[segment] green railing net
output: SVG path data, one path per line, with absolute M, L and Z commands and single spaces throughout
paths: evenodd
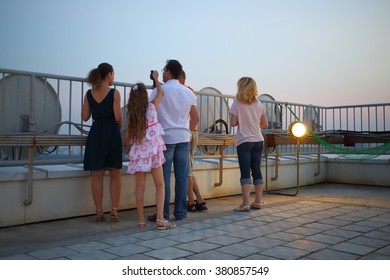
M 341 147 L 330 143 L 326 141 L 307 128 L 309 135 L 325 148 L 325 149 L 342 157 L 354 160 L 367 160 L 375 158 L 379 156 L 387 153 L 390 149 L 390 141 L 378 146 L 363 149 L 363 148 L 356 149 L 355 147 L 351 149 L 350 147 Z M 296 120 L 301 122 L 300 118 L 299 118 L 286 102 L 286 106 L 289 110 Z M 377 145 L 379 144 L 374 144 Z

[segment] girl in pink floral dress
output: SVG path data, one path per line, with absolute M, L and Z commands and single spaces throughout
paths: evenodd
M 170 229 L 176 227 L 175 224 L 164 219 L 163 212 L 165 192 L 162 165 L 165 161 L 163 152 L 166 148 L 161 136 L 165 133 L 158 121 L 156 109 L 160 102 L 163 95 L 162 87 L 158 81 L 158 72 L 153 70 L 153 76 L 157 89 L 158 93 L 156 97 L 152 102 L 148 103 L 148 93 L 144 84 L 140 83 L 135 84 L 131 90 L 127 106 L 127 116 L 128 126 L 125 135 L 125 150 L 129 155 L 128 173 L 136 175 L 136 201 L 138 217 L 137 227 L 142 228 L 146 226 L 145 222 L 143 209 L 144 205 L 144 194 L 146 182 L 146 173 L 151 171 L 156 188 L 156 200 L 157 216 L 156 225 L 157 229 Z

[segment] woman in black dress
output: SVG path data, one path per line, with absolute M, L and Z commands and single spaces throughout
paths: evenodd
M 114 77 L 114 71 L 112 66 L 107 63 L 102 63 L 96 68 L 91 70 L 86 81 L 93 87 L 85 94 L 81 116 L 84 121 L 88 121 L 92 114 L 93 122 L 88 135 L 86 145 L 84 157 L 84 170 L 89 170 L 93 173 L 91 182 L 93 199 L 96 207 L 96 216 L 98 222 L 104 222 L 104 212 L 102 208 L 103 192 L 103 181 L 106 169 L 109 169 L 110 181 L 110 191 L 112 207 L 111 212 L 111 221 L 115 223 L 118 222 L 118 209 L 120 201 L 121 187 L 122 151 L 122 145 L 120 132 L 120 128 L 122 124 L 122 118 L 120 105 L 121 97 L 118 91 L 109 87 L 113 85 Z

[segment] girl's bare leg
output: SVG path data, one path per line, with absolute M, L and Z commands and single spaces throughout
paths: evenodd
M 164 208 L 165 190 L 164 180 L 163 175 L 162 167 L 161 166 L 151 170 L 151 171 L 154 181 L 156 189 L 156 204 L 157 220 L 164 220 L 163 212 Z
M 136 197 L 136 202 L 138 218 L 138 225 L 136 226 L 140 226 L 145 224 L 144 215 L 144 210 L 143 212 L 144 206 L 144 196 L 146 181 L 146 173 L 142 172 L 138 172 L 137 174 L 136 172 L 136 189 L 135 193 Z
M 197 203 L 199 204 L 204 202 L 204 201 L 199 189 L 196 178 L 195 176 L 191 176 L 193 183 L 193 192 L 194 192 L 197 199 Z
M 163 215 L 164 208 L 165 192 L 165 188 L 163 175 L 162 166 L 161 166 L 151 170 L 151 171 L 154 181 L 156 188 L 156 209 L 157 211 L 156 216 L 157 214 L 156 225 L 157 229 L 172 229 L 176 227 L 176 225 L 166 220 L 165 219 Z
M 195 203 L 194 199 L 193 184 L 193 176 L 189 176 L 188 179 L 188 195 L 187 193 L 188 199 L 188 204 L 190 205 L 194 205 Z

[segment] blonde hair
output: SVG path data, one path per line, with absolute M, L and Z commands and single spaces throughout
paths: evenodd
M 238 80 L 237 85 L 238 88 L 236 96 L 237 100 L 245 104 L 251 104 L 257 101 L 258 91 L 256 83 L 252 78 L 248 77 L 243 77 Z

